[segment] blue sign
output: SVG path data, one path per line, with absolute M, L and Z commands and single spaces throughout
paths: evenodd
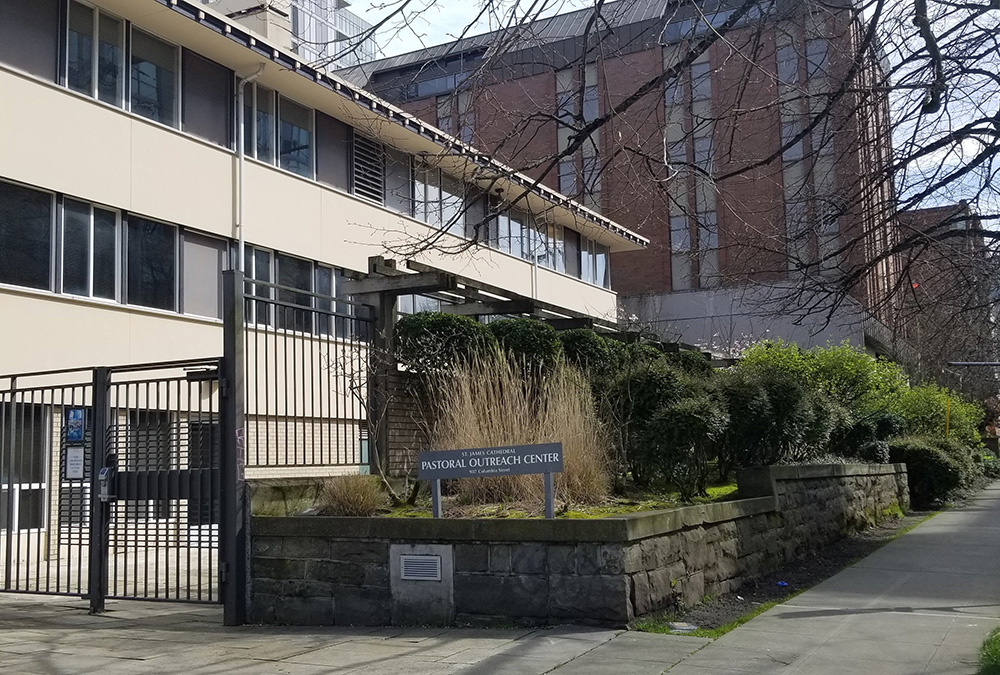
M 81 408 L 71 408 L 66 411 L 66 443 L 83 443 L 85 439 L 86 426 L 85 419 L 85 409 Z

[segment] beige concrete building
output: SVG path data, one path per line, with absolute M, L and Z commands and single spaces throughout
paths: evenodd
M 11 321 L 2 341 L 0 372 L 199 357 L 221 351 L 220 272 L 240 262 L 237 240 L 244 239 L 247 276 L 331 295 L 345 271 L 366 271 L 370 255 L 412 259 L 568 310 L 571 314 L 614 320 L 617 297 L 608 287 L 608 252 L 641 248 L 644 239 L 512 171 L 377 98 L 310 67 L 202 3 L 147 0 L 0 0 L 0 249 L 0 304 Z M 482 229 L 491 231 L 490 245 L 471 245 L 465 234 Z M 241 125 L 235 110 L 242 91 L 245 146 L 237 148 Z

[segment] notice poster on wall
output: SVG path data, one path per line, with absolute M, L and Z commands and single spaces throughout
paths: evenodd
M 65 479 L 69 480 L 76 479 L 84 479 L 84 446 L 67 446 L 66 453 Z

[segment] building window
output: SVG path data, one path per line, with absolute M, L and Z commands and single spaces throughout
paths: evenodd
M 127 303 L 166 310 L 176 310 L 177 246 L 177 231 L 175 227 L 130 215 L 127 231 Z
M 458 137 L 464 142 L 470 144 L 473 142 L 475 134 L 475 113 L 473 93 L 470 91 L 462 91 L 457 94 L 456 101 L 458 117 Z
M 177 48 L 139 29 L 133 29 L 131 48 L 131 109 L 134 113 L 169 126 L 177 126 L 178 56 Z
M 575 162 L 571 159 L 561 159 L 558 166 L 559 176 L 559 189 L 562 194 L 569 196 L 574 196 L 577 192 L 576 169 Z
M 582 159 L 582 178 L 584 191 L 583 198 L 584 203 L 590 208 L 599 210 L 601 201 L 601 171 L 602 167 L 600 157 L 596 156 L 584 156 Z
M 60 31 L 60 2 L 56 0 L 0 0 L 0 61 L 52 82 L 57 79 L 58 46 Z
M 276 300 L 277 303 L 260 302 L 248 303 L 248 321 L 262 325 L 274 326 L 280 329 L 309 333 L 332 334 L 331 313 L 336 311 L 335 328 L 338 335 L 349 335 L 348 325 L 352 311 L 350 303 L 334 301 L 339 270 L 305 259 L 248 246 L 246 252 L 247 291 L 256 297 Z M 266 282 L 253 285 L 252 281 Z M 271 282 L 280 287 L 273 289 Z
M 275 103 L 275 93 L 271 90 L 255 84 L 250 84 L 245 92 L 244 125 L 244 150 L 247 155 L 264 162 L 273 164 L 275 159 L 275 130 L 276 126 Z
M 115 300 L 117 288 L 117 272 L 118 214 L 114 212 L 70 199 L 65 199 L 63 209 L 62 236 L 62 293 Z
M 452 96 L 450 94 L 436 97 L 437 115 L 437 127 L 446 133 L 454 135 L 454 130 L 452 110 Z
M 317 110 L 315 114 L 316 134 L 316 177 L 319 181 L 346 191 L 350 190 L 351 127 L 336 119 Z
M 420 165 L 415 172 L 414 187 L 414 217 L 437 229 L 442 229 L 457 236 L 465 236 L 465 183 L 448 175 L 439 170 L 426 165 Z
M 593 254 L 594 266 L 594 283 L 605 288 L 610 288 L 610 248 L 597 242 L 593 242 L 594 256 Z
M 312 110 L 291 101 L 283 97 L 279 97 L 279 155 L 278 164 L 281 168 L 307 178 L 313 178 L 313 154 L 312 145 L 313 127 Z
M 227 241 L 184 230 L 181 261 L 182 265 L 182 311 L 186 314 L 208 317 L 222 318 L 222 271 L 229 268 L 228 262 L 229 248 Z
M 719 249 L 717 215 L 713 213 L 702 213 L 697 216 L 698 226 L 699 288 L 707 288 L 717 286 L 719 282 Z
M 182 85 L 183 129 L 187 132 L 223 147 L 232 147 L 232 110 L 234 73 L 227 68 L 184 49 L 182 61 L 183 72 Z
M 711 100 L 711 70 L 709 62 L 706 60 L 691 64 L 691 83 L 692 101 Z
M 247 284 L 249 291 L 253 296 L 271 299 L 271 287 L 263 284 L 273 283 L 272 268 L 272 254 L 268 251 L 249 246 L 246 247 L 245 262 L 246 266 L 245 275 L 249 279 L 265 283 L 262 284 Z M 269 303 L 263 302 L 254 302 L 247 305 L 248 322 L 266 325 L 271 323 Z
M 793 143 L 794 139 L 801 134 L 802 130 L 801 124 L 797 121 L 787 121 L 781 123 L 781 142 L 783 150 L 781 159 L 785 162 L 797 162 L 803 158 L 803 143 L 801 137 Z
M 29 189 L 0 181 L 0 282 L 32 288 L 50 290 L 53 231 L 54 198 L 52 194 Z
M 68 15 L 66 82 L 68 87 L 83 94 L 96 97 L 103 102 L 120 107 L 123 101 L 124 75 L 124 26 L 122 21 L 105 13 L 71 0 L 69 4 Z
M 671 290 L 688 290 L 692 288 L 691 273 L 691 237 L 687 217 L 683 216 L 670 217 L 671 269 Z
M 824 76 L 827 70 L 828 56 L 828 44 L 826 39 L 809 39 L 806 43 L 806 60 L 807 78 L 811 79 Z
M 798 84 L 799 78 L 799 56 L 793 44 L 787 44 L 778 48 L 776 53 L 777 67 L 777 76 L 780 83 L 789 86 L 794 86 Z
M 277 285 L 285 287 L 277 290 L 277 299 L 280 304 L 275 306 L 278 313 L 276 324 L 278 328 L 303 332 L 311 330 L 312 312 L 305 308 L 311 307 L 311 293 L 313 286 L 313 266 L 310 261 L 281 254 L 275 256 L 277 271 Z M 297 289 L 306 292 L 300 293 L 289 289 Z

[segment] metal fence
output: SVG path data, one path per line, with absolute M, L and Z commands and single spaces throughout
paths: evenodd
M 104 597 L 219 602 L 219 585 L 222 446 L 220 376 L 220 358 L 137 366 L 42 372 L 0 377 L 0 591 L 91 596 L 92 606 L 102 606 Z
M 243 346 L 245 369 L 245 430 L 246 464 L 249 469 L 307 467 L 344 467 L 368 464 L 369 410 L 372 376 L 373 311 L 369 306 L 275 284 L 247 280 L 245 288 Z

